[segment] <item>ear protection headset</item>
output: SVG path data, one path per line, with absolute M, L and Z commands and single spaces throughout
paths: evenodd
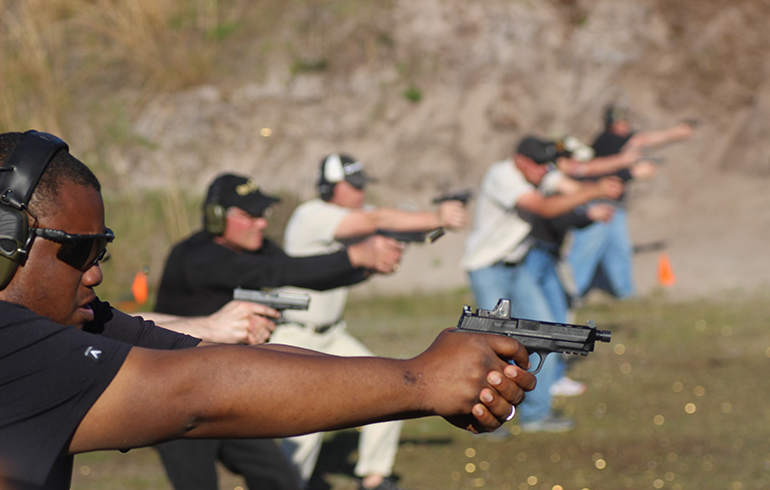
M 224 233 L 226 224 L 226 208 L 220 202 L 220 191 L 218 185 L 212 185 L 209 190 L 203 208 L 203 224 L 205 231 L 214 236 L 220 236 Z
M 324 158 L 321 162 L 321 166 L 319 170 L 318 188 L 321 199 L 327 201 L 332 198 L 336 183 L 341 182 L 345 177 L 343 165 L 340 155 L 335 153 Z
M 627 111 L 614 105 L 610 105 L 605 109 L 604 120 L 605 126 L 608 127 L 618 120 L 622 120 L 626 119 L 627 115 Z
M 5 288 L 19 265 L 26 257 L 34 235 L 30 235 L 28 217 L 25 211 L 32 193 L 45 169 L 58 151 L 68 149 L 68 145 L 56 136 L 31 130 L 26 132 L 7 157 L 4 165 L 0 167 L 0 289 Z

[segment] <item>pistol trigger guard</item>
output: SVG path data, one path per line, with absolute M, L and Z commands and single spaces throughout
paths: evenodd
M 530 373 L 535 374 L 539 373 L 544 364 L 547 354 L 548 356 L 548 352 L 535 351 L 534 353 L 538 354 L 539 361 L 537 366 L 535 370 L 533 371 L 529 371 Z

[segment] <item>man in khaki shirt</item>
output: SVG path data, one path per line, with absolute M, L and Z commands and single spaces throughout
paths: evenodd
M 463 204 L 458 201 L 447 201 L 433 211 L 413 212 L 390 208 L 370 208 L 364 206 L 365 187 L 371 179 L 364 171 L 360 162 L 347 155 L 332 154 L 322 160 L 318 180 L 319 197 L 301 204 L 291 217 L 285 233 L 284 246 L 287 253 L 296 256 L 330 253 L 373 234 L 379 229 L 398 231 L 428 231 L 439 227 L 457 229 L 464 227 L 468 220 Z M 310 308 L 306 311 L 287 311 L 284 315 L 290 323 L 279 326 L 271 338 L 271 342 L 293 345 L 341 356 L 372 356 L 372 352 L 347 333 L 343 314 L 349 288 L 343 287 L 323 292 L 292 288 L 291 291 L 299 291 L 311 295 Z M 361 478 L 360 488 L 367 489 L 393 490 L 399 488 L 391 477 L 402 422 L 388 422 L 364 426 L 359 443 L 359 457 L 354 473 Z M 306 481 L 311 476 L 321 448 L 321 434 L 312 434 L 284 441 L 284 446 Z

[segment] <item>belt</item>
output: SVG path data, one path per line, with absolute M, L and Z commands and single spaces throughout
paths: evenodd
M 332 323 L 322 325 L 310 324 L 305 324 L 306 328 L 311 330 L 315 333 L 321 334 L 326 332 L 335 326 L 339 324 L 341 320 L 339 320 Z
M 314 332 L 319 334 L 324 333 L 333 327 L 336 323 L 332 324 L 324 325 L 317 326 L 314 326 L 313 330 Z
M 559 257 L 560 255 L 560 248 L 559 244 L 555 243 L 541 242 L 539 241 L 531 247 L 534 249 L 538 249 L 549 253 L 554 256 Z

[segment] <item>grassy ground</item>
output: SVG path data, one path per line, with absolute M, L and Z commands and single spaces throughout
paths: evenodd
M 770 381 L 766 373 L 770 355 L 770 330 L 766 308 L 769 292 L 706 301 L 671 303 L 662 296 L 623 303 L 597 302 L 578 311 L 578 324 L 593 319 L 601 329 L 612 330 L 613 343 L 600 345 L 588 358 L 578 358 L 570 370 L 573 378 L 589 383 L 589 392 L 577 398 L 556 398 L 557 409 L 576 419 L 577 429 L 565 434 L 524 434 L 510 423 L 511 438 L 496 443 L 457 430 L 438 418 L 406 421 L 395 468 L 404 487 L 423 490 L 467 488 L 568 490 L 573 489 L 712 489 L 743 490 L 770 487 Z M 348 317 L 351 331 L 380 355 L 410 357 L 425 348 L 440 329 L 456 324 L 462 304 L 471 302 L 466 291 L 433 297 L 395 298 L 352 302 Z M 77 456 L 73 489 L 167 489 L 168 485 L 152 450 L 146 449 L 126 453 L 100 453 Z M 356 487 L 352 476 L 357 434 L 354 430 L 329 434 L 311 489 L 351 490 Z M 242 485 L 240 478 L 223 472 L 221 488 L 230 490 Z

